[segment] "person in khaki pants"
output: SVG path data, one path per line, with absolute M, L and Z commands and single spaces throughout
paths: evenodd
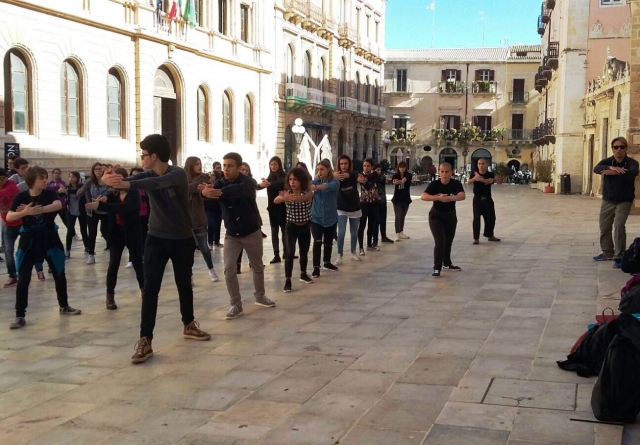
M 620 268 L 623 254 L 626 248 L 626 231 L 625 226 L 635 195 L 635 179 L 639 172 L 639 162 L 627 156 L 628 143 L 624 137 L 617 137 L 612 140 L 611 145 L 613 152 L 613 156 L 602 160 L 593 169 L 594 173 L 603 175 L 603 196 L 599 219 L 601 253 L 593 258 L 596 261 L 614 260 L 613 267 Z

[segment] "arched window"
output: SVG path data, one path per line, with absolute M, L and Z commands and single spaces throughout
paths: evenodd
M 355 82 L 355 99 L 359 101 L 360 99 L 360 77 L 359 73 L 356 73 Z
M 125 117 L 124 84 L 120 73 L 116 68 L 111 68 L 108 73 L 107 86 L 107 105 L 108 109 L 107 118 L 108 136 L 115 137 L 126 138 L 126 122 Z
M 295 75 L 295 56 L 293 47 L 290 44 L 287 48 L 287 53 L 286 76 L 286 83 L 293 83 Z
M 379 105 L 379 90 L 378 81 L 376 78 L 375 82 L 374 91 L 373 90 L 374 94 L 373 101 L 374 105 Z
M 78 135 L 82 136 L 82 89 L 81 78 L 79 77 L 78 70 L 74 63 L 69 60 L 65 60 L 62 65 L 61 74 L 61 130 L 62 134 L 71 135 Z
M 244 100 L 244 138 L 246 143 L 253 144 L 253 103 L 250 96 L 248 94 Z
M 233 142 L 233 110 L 232 95 L 228 90 L 223 93 L 223 106 L 222 115 L 223 119 L 222 126 L 222 134 L 224 142 Z
M 5 57 L 4 66 L 5 106 L 5 131 L 24 132 L 33 133 L 31 75 L 28 62 L 25 56 L 19 50 L 10 50 Z
M 198 107 L 197 105 L 198 121 L 198 132 L 197 136 L 199 141 L 210 141 L 209 132 L 209 109 L 208 96 L 207 92 L 203 86 L 199 86 L 197 94 L 197 99 Z
M 320 87 L 321 91 L 326 92 L 326 77 L 327 79 L 326 70 L 326 66 L 325 59 L 321 57 L 320 62 L 319 71 Z
M 303 85 L 307 87 L 307 88 L 311 87 L 310 83 L 311 79 L 311 57 L 308 51 L 304 53 L 304 66 L 303 68 L 304 70 Z
M 346 61 L 344 57 L 342 59 L 342 63 L 340 69 L 340 97 L 345 97 L 347 92 L 346 91 Z
M 622 99 L 620 91 L 617 96 L 616 111 L 616 118 L 617 120 L 621 119 L 622 105 Z

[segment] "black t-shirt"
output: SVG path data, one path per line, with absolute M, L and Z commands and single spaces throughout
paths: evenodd
M 35 206 L 39 205 L 43 207 L 59 200 L 58 194 L 52 190 L 43 190 L 39 196 L 31 196 L 28 190 L 17 194 L 11 206 L 11 211 L 16 211 L 21 204 L 27 205 L 31 203 Z M 55 224 L 54 222 L 57 212 L 50 212 L 32 216 L 27 216 L 22 218 L 22 228 L 31 232 L 38 232 L 55 231 Z
M 475 197 L 482 197 L 491 198 L 491 184 L 487 184 L 480 182 L 473 182 L 473 192 Z M 488 171 L 484 174 L 477 173 L 484 179 L 493 179 L 495 176 L 493 172 Z
M 439 179 L 430 182 L 425 191 L 430 195 L 435 195 L 444 194 L 448 196 L 453 196 L 464 191 L 462 184 L 458 180 L 450 179 L 449 184 L 442 184 L 441 180 Z M 433 201 L 433 208 L 442 212 L 450 212 L 455 210 L 455 202 L 447 202 Z

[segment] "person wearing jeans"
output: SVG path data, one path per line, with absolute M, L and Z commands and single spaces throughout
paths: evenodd
M 410 237 L 404 234 L 405 218 L 411 203 L 410 188 L 412 181 L 412 174 L 407 171 L 408 167 L 407 163 L 403 161 L 398 163 L 396 172 L 392 178 L 392 182 L 394 185 L 394 194 L 392 200 L 395 217 L 395 225 L 396 241 L 399 241 L 409 239 Z
M 352 261 L 362 261 L 356 249 L 358 238 L 358 230 L 362 214 L 358 192 L 358 183 L 362 182 L 366 182 L 366 179 L 353 170 L 353 165 L 349 155 L 341 155 L 338 159 L 338 170 L 334 177 L 340 181 L 340 186 L 337 201 L 338 227 L 338 237 L 337 248 L 338 254 L 335 264 L 340 266 L 342 263 L 344 242 L 346 232 L 347 220 L 349 221 L 350 229 Z
M 620 268 L 623 254 L 626 248 L 626 230 L 625 225 L 633 202 L 635 198 L 635 179 L 639 173 L 639 162 L 627 156 L 628 143 L 624 137 L 617 137 L 612 140 L 611 145 L 613 152 L 613 156 L 602 160 L 593 169 L 594 173 L 602 175 L 603 187 L 602 201 L 599 219 L 601 253 L 593 258 L 597 261 L 614 260 L 613 268 Z M 614 232 L 612 237 L 612 226 Z
M 311 215 L 311 233 L 314 241 L 313 246 L 313 267 L 312 278 L 320 277 L 320 272 L 321 264 L 320 260 L 323 246 L 324 244 L 324 253 L 322 265 L 325 270 L 338 271 L 337 267 L 331 263 L 332 246 L 336 233 L 338 219 L 337 208 L 337 198 L 340 187 L 340 182 L 334 178 L 330 162 L 326 159 L 319 162 L 316 167 L 316 178 L 312 182 L 310 189 L 314 191 L 314 197 L 312 202 Z
M 107 172 L 103 176 L 101 181 L 117 190 L 122 189 L 147 190 L 151 209 L 149 221 L 149 228 L 145 245 L 143 269 L 144 277 L 140 330 L 140 337 L 135 347 L 135 352 L 131 359 L 134 364 L 142 363 L 153 356 L 152 342 L 157 313 L 158 297 L 167 261 L 171 260 L 180 304 L 180 309 L 183 326 L 183 338 L 204 341 L 211 339 L 211 335 L 203 331 L 195 319 L 193 304 L 193 292 L 191 281 L 195 247 L 189 204 L 188 185 L 187 175 L 182 168 L 169 165 L 171 150 L 168 139 L 164 135 L 155 134 L 145 137 L 140 143 L 142 167 L 146 170 L 127 178 L 115 173 Z

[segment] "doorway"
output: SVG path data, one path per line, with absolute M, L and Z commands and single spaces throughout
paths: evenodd
M 439 157 L 439 164 L 445 163 L 449 163 L 452 167 L 454 172 L 457 171 L 457 161 L 458 157 L 457 153 L 454 149 L 450 147 L 446 147 L 440 152 Z
M 595 150 L 595 143 L 594 134 L 589 135 L 588 148 L 588 158 L 587 173 L 588 171 L 587 178 L 587 185 L 586 189 L 587 197 L 591 195 L 593 188 L 593 179 L 595 174 L 593 173 Z
M 175 165 L 179 165 L 181 162 L 180 125 L 179 91 L 176 87 L 176 83 L 173 75 L 169 69 L 165 66 L 160 66 L 156 71 L 154 82 L 153 104 L 154 110 L 154 133 L 163 135 L 168 139 L 171 149 L 170 161 Z
M 484 149 L 477 149 L 472 153 L 471 158 L 471 172 L 477 171 L 477 164 L 478 160 L 482 158 L 486 160 L 489 167 L 492 166 L 492 155 L 488 150 Z

